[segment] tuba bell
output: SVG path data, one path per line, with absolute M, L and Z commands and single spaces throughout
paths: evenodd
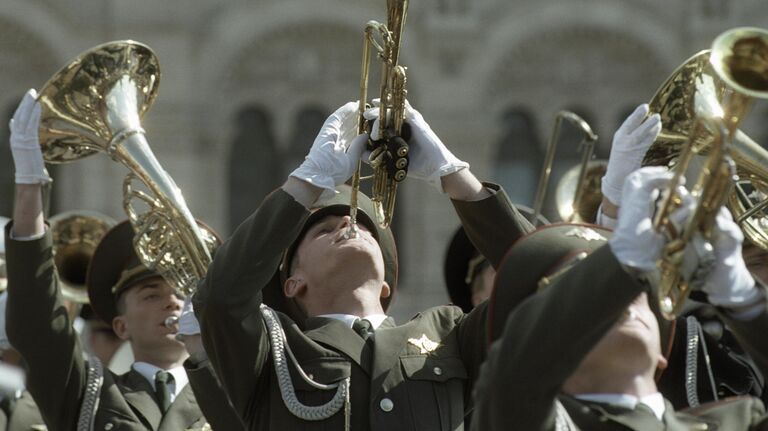
M 123 205 L 134 228 L 134 248 L 144 265 L 157 271 L 183 296 L 193 292 L 197 282 L 206 272 L 216 240 L 210 231 L 200 229 L 192 216 L 178 187 L 156 159 L 147 142 L 141 120 L 156 98 L 160 75 L 159 61 L 151 49 L 143 44 L 127 40 L 106 43 L 84 52 L 54 75 L 39 92 L 38 101 L 41 106 L 40 141 L 45 160 L 50 163 L 66 163 L 101 151 L 130 170 L 123 183 Z M 147 209 L 141 212 L 136 205 L 144 205 Z
M 90 211 L 71 211 L 58 214 L 50 218 L 54 262 L 63 298 L 78 304 L 88 304 L 89 300 L 85 282 L 89 263 L 95 249 L 101 239 L 110 228 L 115 225 L 115 221 L 106 215 Z
M 739 130 L 738 126 L 747 114 L 755 97 L 768 98 L 768 31 L 754 28 L 735 28 L 715 38 L 711 49 L 696 54 L 679 67 L 658 90 L 649 105 L 651 113 L 656 112 L 662 116 L 662 131 L 645 156 L 642 165 L 664 165 L 676 171 L 654 221 L 656 228 L 670 236 L 670 241 L 660 262 L 659 303 L 663 316 L 670 319 L 678 314 L 691 289 L 680 273 L 679 253 L 684 249 L 694 233 L 699 232 L 707 240 L 718 209 L 726 203 L 747 237 L 756 245 L 766 248 L 766 220 L 764 194 L 768 170 L 768 152 Z M 680 203 L 674 191 L 681 183 L 680 179 L 696 156 L 706 156 L 691 193 L 697 200 L 696 208 L 682 231 L 672 228 L 668 220 L 669 215 Z M 749 186 L 753 193 L 744 192 Z

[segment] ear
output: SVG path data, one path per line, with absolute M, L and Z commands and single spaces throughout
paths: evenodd
M 657 363 L 657 372 L 666 369 L 668 365 L 668 361 L 667 360 L 663 355 L 659 355 Z
M 381 291 L 380 298 L 388 298 L 391 294 L 391 289 L 387 282 L 383 282 Z
M 306 290 L 307 284 L 305 280 L 301 277 L 295 275 L 288 278 L 285 282 L 283 288 L 283 292 L 286 298 L 293 298 L 301 296 Z
M 130 339 L 130 335 L 127 324 L 123 315 L 120 316 L 117 316 L 113 319 L 112 324 L 112 328 L 115 333 L 120 339 L 125 341 Z

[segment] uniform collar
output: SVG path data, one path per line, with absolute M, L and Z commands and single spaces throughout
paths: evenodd
M 316 317 L 322 317 L 329 318 L 341 321 L 350 328 L 352 328 L 354 323 L 362 317 L 349 314 L 323 314 Z M 361 318 L 366 320 L 367 320 L 371 323 L 373 330 L 378 329 L 381 325 L 388 317 L 387 315 L 383 314 L 372 314 Z
M 623 394 L 599 393 L 595 394 L 584 394 L 574 395 L 574 397 L 580 400 L 608 404 L 615 405 L 629 409 L 634 410 L 638 404 L 642 404 L 651 409 L 656 417 L 661 421 L 666 410 L 666 404 L 661 393 L 657 392 L 640 398 L 639 399 L 633 395 Z
M 160 371 L 165 371 L 170 373 L 174 377 L 174 382 L 169 385 L 172 391 L 171 396 L 171 401 L 174 401 L 175 399 L 188 383 L 189 379 L 183 366 L 179 366 L 168 370 L 164 370 L 161 368 L 149 363 L 137 361 L 132 366 L 133 370 L 137 372 L 145 378 L 150 384 L 154 391 L 155 389 L 155 375 Z

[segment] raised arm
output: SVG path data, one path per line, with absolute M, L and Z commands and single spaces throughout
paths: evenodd
M 354 118 L 357 104 L 351 101 L 332 114 L 323 126 L 305 160 L 291 175 L 282 186 L 266 197 L 259 208 L 238 227 L 233 234 L 217 251 L 213 261 L 193 300 L 195 310 L 201 323 L 203 343 L 211 363 L 237 411 L 245 421 L 249 422 L 248 413 L 258 410 L 252 406 L 263 401 L 261 389 L 266 388 L 263 372 L 270 357 L 269 338 L 259 309 L 263 299 L 262 291 L 275 277 L 284 252 L 297 238 L 306 219 L 310 214 L 309 209 L 321 195 L 335 193 L 334 188 L 348 179 L 357 165 L 367 137 L 363 136 L 354 138 L 351 143 L 344 140 L 341 133 L 350 126 L 344 123 Z
M 82 352 L 62 299 L 56 280 L 52 254 L 52 240 L 44 225 L 41 185 L 50 180 L 44 168 L 37 132 L 40 111 L 36 102 L 34 90 L 30 90 L 24 97 L 11 122 L 11 149 L 16 170 L 16 193 L 13 222 L 5 228 L 8 284 L 7 330 L 10 342 L 22 355 L 28 367 L 27 387 L 37 403 L 46 422 L 66 427 L 75 425 L 84 388 L 86 373 Z

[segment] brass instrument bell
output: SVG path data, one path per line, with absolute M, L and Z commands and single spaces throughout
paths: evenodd
M 101 239 L 110 228 L 115 225 L 115 221 L 106 215 L 91 211 L 69 211 L 57 215 L 50 218 L 54 261 L 61 291 L 64 298 L 78 304 L 85 304 L 89 302 L 85 281 L 89 264 L 95 249 Z
M 160 75 L 159 62 L 151 49 L 140 43 L 128 40 L 105 43 L 84 52 L 54 75 L 40 91 L 38 101 L 41 106 L 40 141 L 45 160 L 51 163 L 65 163 L 99 152 L 106 152 L 112 159 L 121 163 L 129 169 L 123 185 L 123 204 L 136 234 L 134 238 L 134 249 L 144 265 L 157 271 L 182 295 L 190 294 L 207 270 L 214 242 L 210 235 L 204 235 L 191 214 L 178 187 L 156 159 L 144 135 L 141 120 L 156 98 Z M 137 211 L 136 204 L 146 206 L 146 211 Z M 135 187 L 138 180 L 148 191 Z

